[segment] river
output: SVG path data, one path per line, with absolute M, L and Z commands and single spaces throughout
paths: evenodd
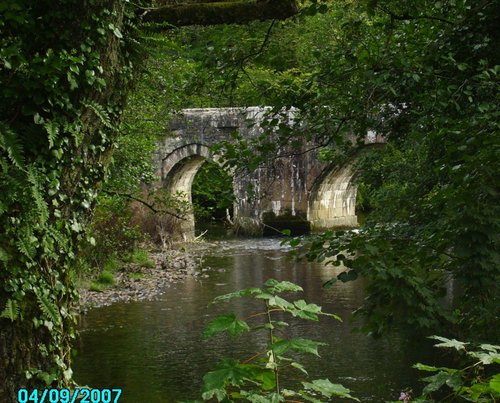
M 311 379 L 326 378 L 350 388 L 355 396 L 365 402 L 383 402 L 389 400 L 397 400 L 401 391 L 410 387 L 418 390 L 417 373 L 411 366 L 417 361 L 428 362 L 431 354 L 428 348 L 412 344 L 396 334 L 376 340 L 366 335 L 351 332 L 356 323 L 350 320 L 350 313 L 360 305 L 364 296 L 362 282 L 338 283 L 326 291 L 321 285 L 337 274 L 339 269 L 318 263 L 298 262 L 290 260 L 279 239 L 264 238 L 259 239 L 219 241 L 193 246 L 193 253 L 200 258 L 202 275 L 198 277 L 190 277 L 170 287 L 156 301 L 124 303 L 93 309 L 82 317 L 73 368 L 77 383 L 98 388 L 123 388 L 123 394 L 120 403 L 143 403 L 175 402 L 199 398 L 202 376 L 223 357 L 247 358 L 265 345 L 265 338 L 253 333 L 243 338 L 220 337 L 206 340 L 202 338 L 203 327 L 219 312 L 234 312 L 245 317 L 259 309 L 253 301 L 235 300 L 229 304 L 207 305 L 215 296 L 248 287 L 260 287 L 269 278 L 292 281 L 304 287 L 304 293 L 297 297 L 321 305 L 324 311 L 338 314 L 345 320 L 341 323 L 326 317 L 319 322 L 293 321 L 288 330 L 289 336 L 309 338 L 327 343 L 320 351 L 321 358 L 305 356 L 302 360 L 308 370 Z

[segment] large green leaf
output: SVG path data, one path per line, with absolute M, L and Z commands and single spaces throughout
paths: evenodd
M 227 331 L 230 335 L 235 336 L 250 330 L 250 328 L 246 322 L 238 319 L 234 314 L 229 314 L 227 315 L 221 315 L 217 317 L 208 325 L 203 333 L 204 337 L 210 337 L 214 335 L 222 332 Z
M 280 282 L 274 279 L 270 279 L 266 281 L 264 285 L 268 288 L 268 292 L 272 293 L 289 292 L 298 292 L 303 291 L 302 287 L 298 286 L 298 285 L 288 281 L 282 281 Z
M 271 349 L 278 355 L 283 354 L 289 350 L 292 350 L 297 352 L 313 354 L 314 355 L 319 356 L 318 350 L 319 346 L 325 345 L 325 343 L 318 342 L 307 339 L 298 338 L 294 339 L 286 340 L 281 340 L 276 342 L 271 345 Z
M 350 395 L 351 391 L 347 388 L 340 384 L 334 384 L 327 379 L 320 379 L 310 382 L 302 382 L 306 390 L 311 390 L 319 393 L 328 398 L 336 396 L 347 398 L 358 401 L 360 400 Z
M 497 373 L 491 378 L 489 382 L 489 386 L 493 392 L 495 392 L 497 396 L 500 396 L 500 373 Z
M 219 363 L 214 371 L 209 371 L 203 378 L 202 397 L 205 401 L 215 397 L 219 402 L 225 398 L 226 394 L 225 388 L 229 385 L 236 386 L 242 385 L 246 380 L 251 379 L 255 372 L 255 365 L 241 364 L 236 360 L 232 359 L 225 359 Z
M 315 304 L 308 304 L 303 300 L 294 301 L 294 307 L 286 310 L 294 316 L 304 319 L 318 321 L 319 319 L 318 314 L 322 313 L 321 311 L 321 307 Z
M 257 295 L 262 294 L 262 292 L 260 288 L 247 288 L 245 289 L 239 290 L 234 292 L 218 296 L 211 302 L 213 303 L 226 302 L 232 299 L 236 298 L 240 298 L 253 295 Z
M 461 350 L 465 350 L 467 344 L 470 344 L 465 342 L 461 342 L 455 339 L 448 339 L 444 337 L 433 335 L 435 336 L 430 336 L 429 338 L 441 341 L 441 343 L 435 344 L 434 347 L 449 348 L 454 348 L 459 351 Z
M 439 390 L 443 385 L 447 385 L 454 390 L 457 390 L 462 384 L 460 374 L 458 370 L 456 370 L 451 373 L 447 371 L 442 371 L 432 376 L 422 379 L 428 383 L 423 390 L 423 395 L 426 395 L 432 392 Z

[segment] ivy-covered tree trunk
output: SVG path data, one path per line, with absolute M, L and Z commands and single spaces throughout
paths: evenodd
M 59 387 L 71 385 L 70 347 L 75 335 L 77 293 L 73 282 L 74 258 L 79 242 L 84 239 L 86 224 L 91 216 L 93 205 L 109 164 L 126 96 L 134 77 L 135 61 L 142 60 L 136 26 L 132 24 L 141 13 L 124 0 L 4 0 L 0 9 L 0 211 L 0 402 L 17 402 L 18 388 Z M 271 6 L 267 14 L 268 18 L 284 17 L 286 13 L 277 17 Z M 265 8 L 268 2 L 257 2 Z M 293 7 L 287 13 L 294 13 L 297 8 Z M 244 2 L 249 4 L 253 8 L 255 1 Z M 246 8 L 240 7 L 240 17 Z M 295 0 L 285 1 L 295 5 Z M 265 12 L 258 18 L 266 18 Z
M 15 402 L 19 387 L 66 386 L 71 382 L 70 346 L 75 333 L 77 295 L 72 279 L 72 265 L 78 243 L 83 239 L 86 223 L 91 215 L 93 203 L 109 162 L 126 93 L 133 76 L 133 54 L 127 22 L 135 14 L 125 8 L 125 1 L 92 0 L 43 1 L 17 1 L 8 1 L 2 6 L 0 56 L 2 97 L 0 102 L 0 260 L 1 264 L 0 309 L 0 402 Z

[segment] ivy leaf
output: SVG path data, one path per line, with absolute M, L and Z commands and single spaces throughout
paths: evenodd
M 325 343 L 318 342 L 307 339 L 297 338 L 295 339 L 285 340 L 281 340 L 276 342 L 271 345 L 271 349 L 278 355 L 282 354 L 289 350 L 291 350 L 303 353 L 307 353 L 319 356 L 318 349 L 319 346 L 325 345 Z
M 120 31 L 115 25 L 110 23 L 108 27 L 110 27 L 109 28 L 117 38 L 122 39 L 123 37 L 122 33 Z
M 333 285 L 337 282 L 337 278 L 333 278 L 323 283 L 322 287 L 326 289 L 333 287 Z
M 209 324 L 203 333 L 204 337 L 211 337 L 219 333 L 226 331 L 232 336 L 236 336 L 250 330 L 250 329 L 247 323 L 236 318 L 235 314 L 230 314 L 228 315 L 220 315 Z
M 312 390 L 319 393 L 328 398 L 330 398 L 333 396 L 337 396 L 347 398 L 358 401 L 360 400 L 350 395 L 350 389 L 346 388 L 340 384 L 334 384 L 327 379 L 319 379 L 311 382 L 303 382 L 304 387 L 309 390 Z

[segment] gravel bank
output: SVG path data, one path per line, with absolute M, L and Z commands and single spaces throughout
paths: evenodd
M 198 270 L 199 262 L 192 256 L 185 252 L 177 250 L 166 250 L 168 251 L 154 252 L 150 254 L 150 258 L 154 261 L 155 265 L 151 268 L 143 267 L 133 263 L 127 263 L 118 271 L 114 273 L 115 281 L 114 285 L 105 289 L 101 292 L 91 291 L 87 289 L 80 289 L 80 307 L 82 314 L 92 308 L 100 307 L 110 305 L 116 302 L 122 302 L 146 300 L 152 300 L 164 293 L 170 285 L 182 280 L 189 276 L 199 276 Z

